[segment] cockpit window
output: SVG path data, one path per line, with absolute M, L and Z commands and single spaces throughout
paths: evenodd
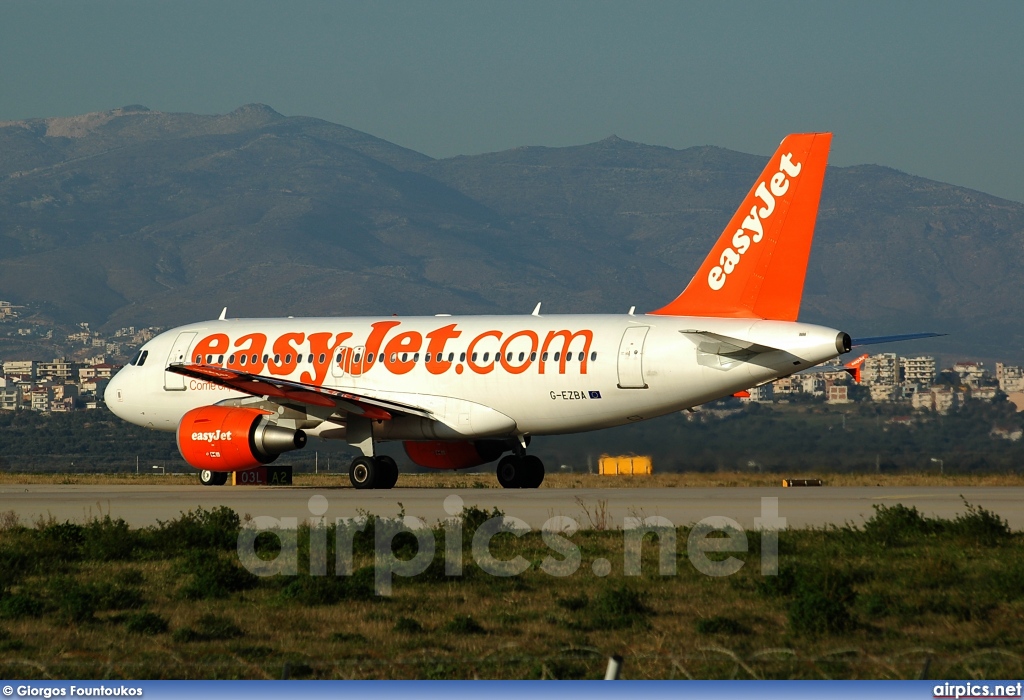
M 138 351 L 132 358 L 129 362 L 129 365 L 136 366 L 140 359 L 143 351 Z
M 143 350 L 137 358 L 136 366 L 143 366 L 146 361 L 148 357 L 148 350 Z

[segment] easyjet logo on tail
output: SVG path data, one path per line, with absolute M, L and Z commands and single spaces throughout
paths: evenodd
M 779 170 L 766 181 L 761 181 L 755 191 L 755 197 L 761 200 L 761 204 L 755 203 L 739 228 L 734 234 L 731 240 L 731 247 L 726 247 L 719 257 L 719 264 L 711 268 L 708 274 L 708 285 L 714 291 L 722 290 L 728 277 L 735 269 L 752 245 L 760 242 L 764 234 L 764 224 L 776 210 L 776 200 L 787 193 L 791 184 L 789 178 L 796 178 L 801 172 L 801 164 L 792 162 L 793 154 L 788 153 L 781 156 Z

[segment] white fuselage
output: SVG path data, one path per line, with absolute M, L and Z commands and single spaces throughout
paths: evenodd
M 253 397 L 207 382 L 164 371 L 171 364 L 207 363 L 306 384 L 349 390 L 358 395 L 389 400 L 424 409 L 432 418 L 398 417 L 373 423 L 375 440 L 449 439 L 559 434 L 597 429 L 642 420 L 689 408 L 796 372 L 838 356 L 837 330 L 801 323 L 764 320 L 644 315 L 531 315 L 523 316 L 231 319 L 198 323 L 169 330 L 144 345 L 145 362 L 124 367 L 111 381 L 104 396 L 110 409 L 125 421 L 173 432 L 186 411 L 202 406 L 253 401 Z M 295 406 L 308 414 L 295 423 L 311 434 L 329 438 L 344 438 L 344 419 L 332 420 L 330 409 Z M 716 334 L 779 350 L 759 353 L 726 352 L 693 331 Z

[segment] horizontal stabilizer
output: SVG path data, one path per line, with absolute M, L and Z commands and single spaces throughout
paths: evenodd
M 745 340 L 723 335 L 708 331 L 694 330 L 684 330 L 680 333 L 689 336 L 698 336 L 691 339 L 698 344 L 699 349 L 703 352 L 722 355 L 734 355 L 740 353 L 751 355 L 777 351 L 780 349 Z
M 871 345 L 893 342 L 897 342 L 935 337 L 941 337 L 947 335 L 943 333 L 917 333 L 915 334 L 910 334 L 883 336 L 854 339 L 852 342 L 852 347 Z

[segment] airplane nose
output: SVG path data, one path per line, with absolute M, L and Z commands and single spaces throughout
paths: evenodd
M 127 421 L 131 422 L 126 409 L 126 387 L 125 374 L 127 367 L 119 371 L 110 379 L 104 391 L 103 399 L 108 409 L 117 417 Z

